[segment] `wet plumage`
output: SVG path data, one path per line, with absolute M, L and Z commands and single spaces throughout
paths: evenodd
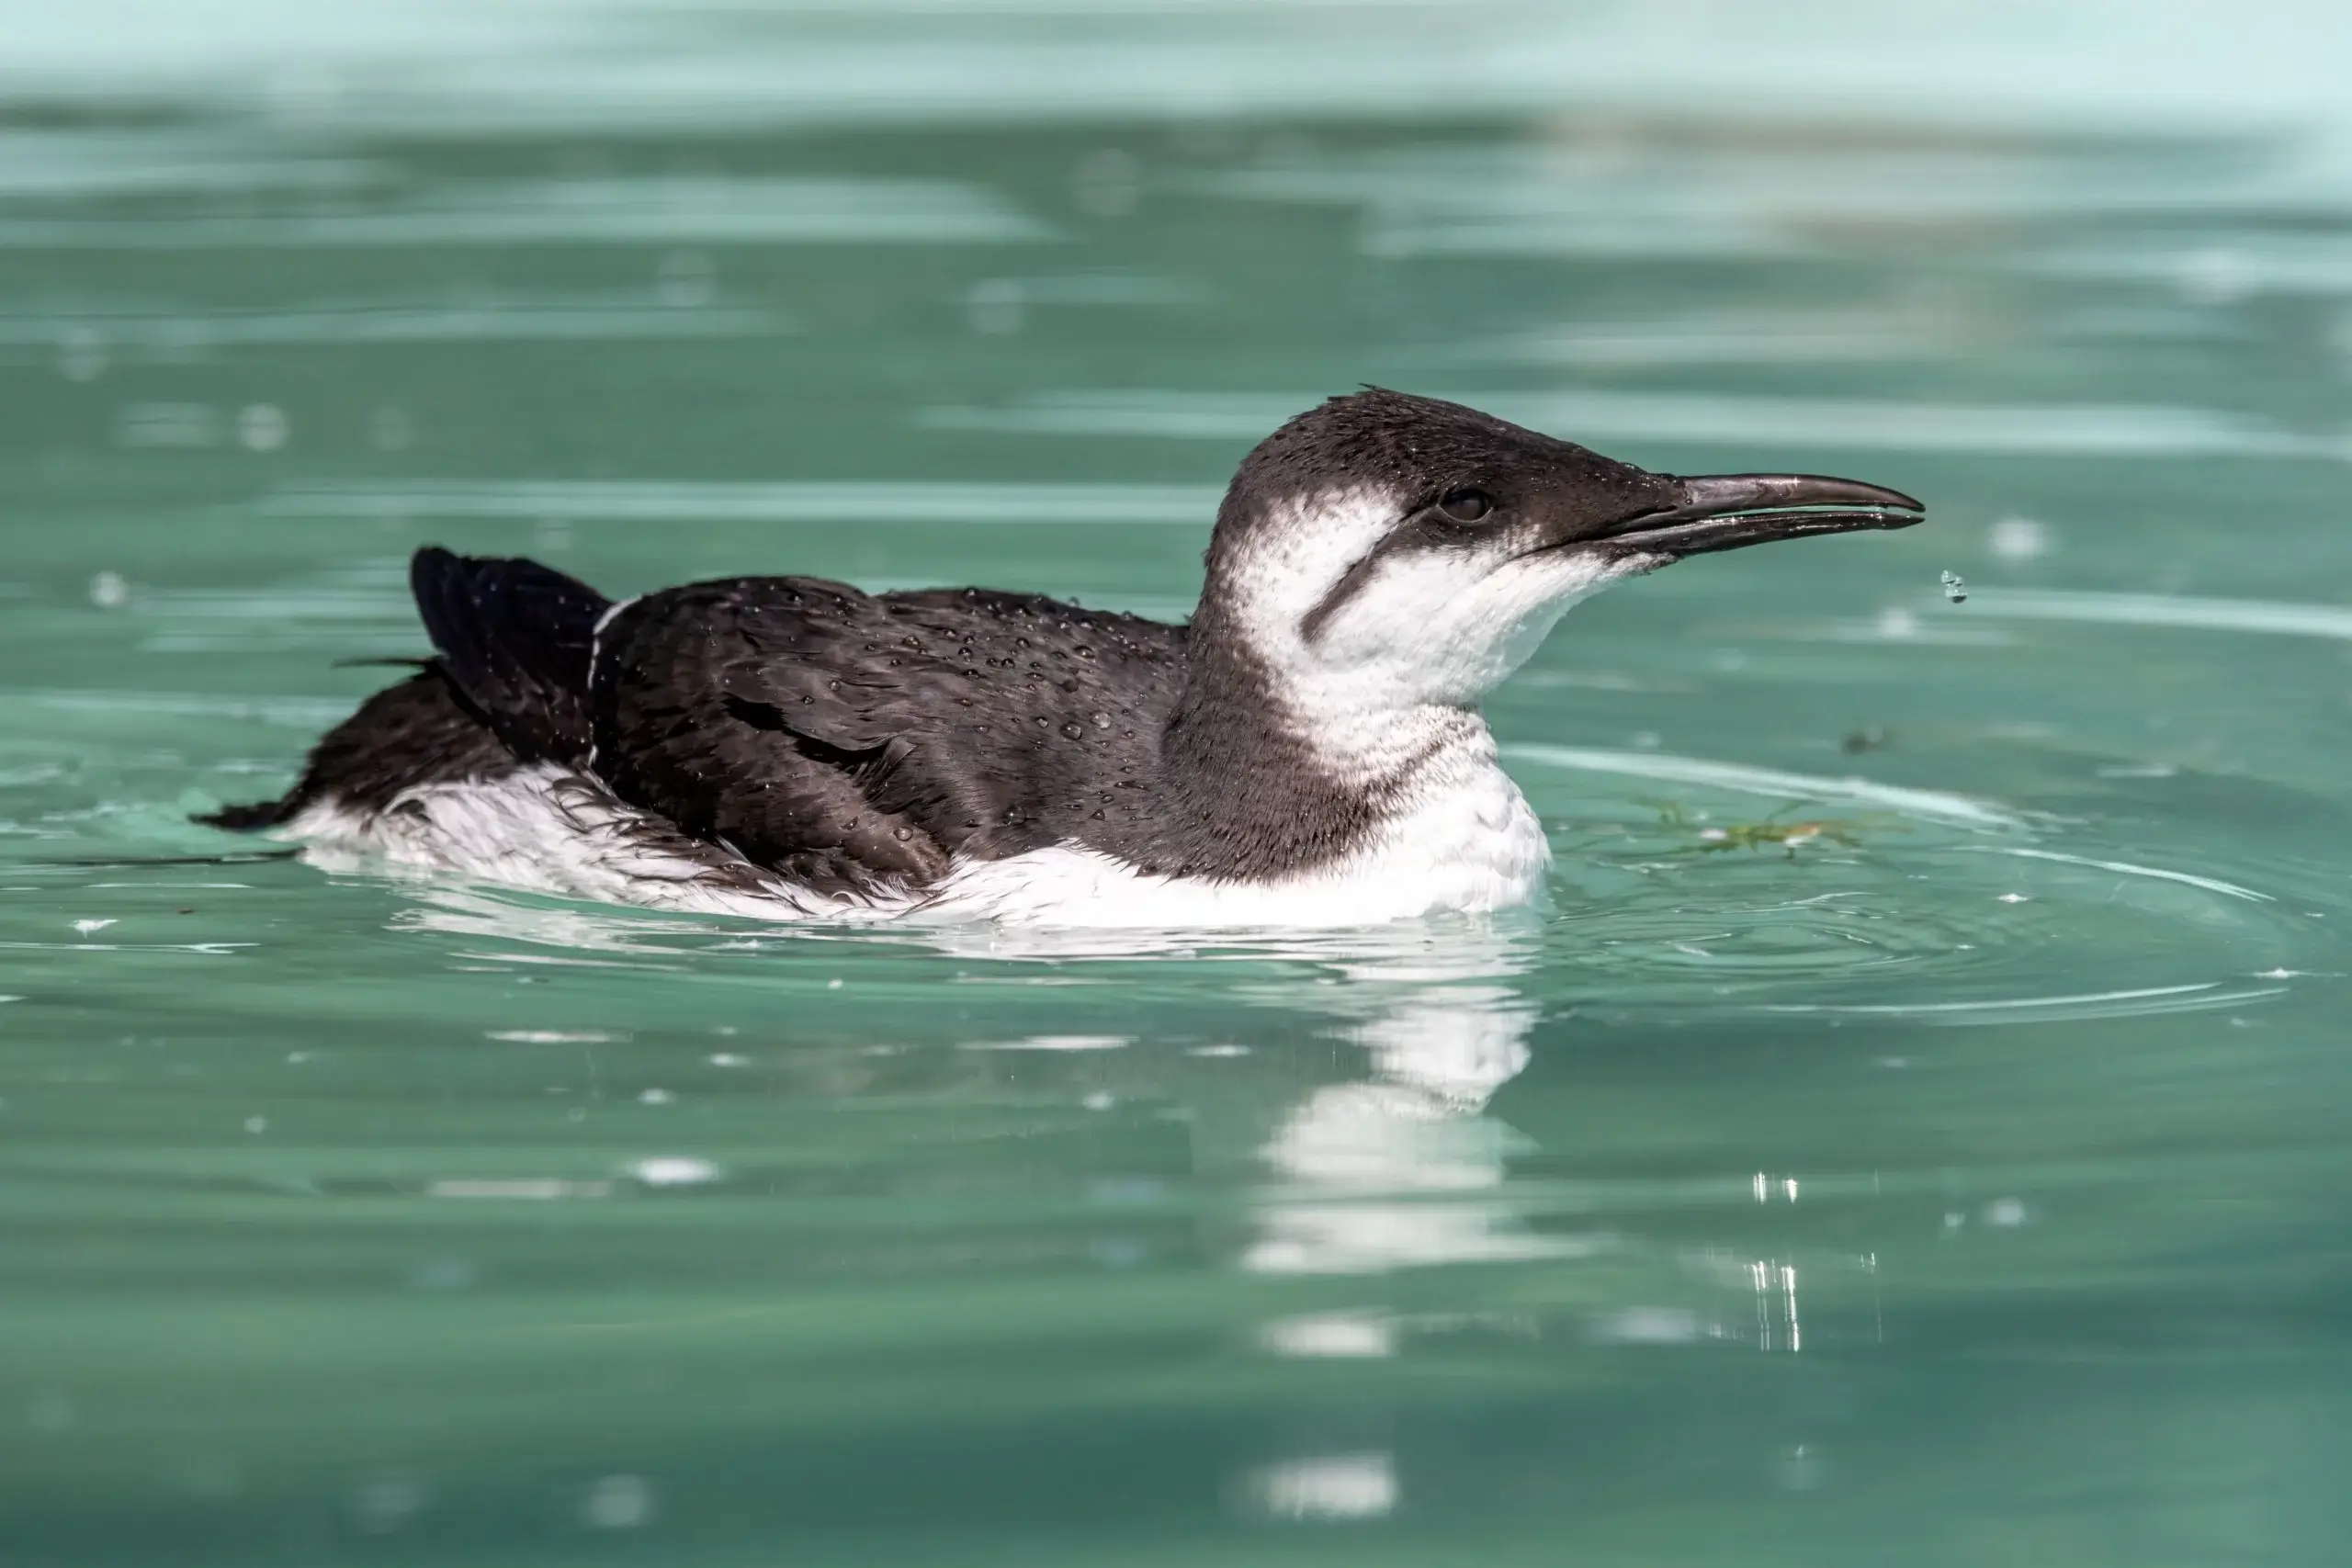
M 1690 554 L 1802 534 L 1904 525 L 1917 502 L 1856 482 L 1772 475 L 1678 480 L 1436 400 L 1374 390 L 1325 404 L 1286 425 L 1246 458 L 1218 513 L 1200 609 L 1184 626 L 978 587 L 876 594 L 811 577 L 738 578 L 661 591 L 620 603 L 540 563 L 418 551 L 411 582 L 435 657 L 325 737 L 285 797 L 214 818 L 421 866 L 601 897 L 800 916 L 944 911 L 1023 918 L 1345 920 L 1518 902 L 1532 894 L 1548 852 L 1476 707 L 1583 594 Z

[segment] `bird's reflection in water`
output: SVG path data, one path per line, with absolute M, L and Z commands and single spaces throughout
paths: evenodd
M 1256 1208 L 1259 1237 L 1241 1255 L 1245 1268 L 1276 1273 L 1366 1272 L 1408 1266 L 1558 1256 L 1576 1243 L 1526 1233 L 1499 1190 L 1518 1134 L 1486 1110 L 1495 1093 L 1527 1066 L 1535 1010 L 1505 982 L 1514 970 L 1510 945 L 1488 931 L 1459 929 L 1406 956 L 1366 954 L 1345 962 L 1345 996 L 1362 1014 L 1346 1031 L 1364 1053 L 1365 1077 L 1315 1086 L 1292 1106 L 1261 1146 L 1273 1179 Z
M 471 939 L 465 959 L 675 968 L 704 953 L 822 949 L 846 962 L 854 951 L 920 952 L 1012 970 L 1091 971 L 1137 984 L 1165 962 L 1188 965 L 1202 998 L 1237 1005 L 1250 1038 L 1295 1047 L 1302 1037 L 1342 1042 L 1340 1051 L 1236 1046 L 1156 1050 L 1144 1006 L 1126 1035 L 1144 1048 L 1100 1055 L 1091 1069 L 1125 1099 L 1169 1099 L 1185 1107 L 1197 1179 L 1246 1194 L 1244 1226 L 1216 1247 L 1248 1271 L 1280 1274 L 1368 1273 L 1405 1267 L 1572 1256 L 1588 1246 L 1577 1237 L 1532 1233 L 1504 1190 L 1508 1158 L 1524 1140 L 1487 1110 L 1494 1094 L 1527 1066 L 1537 1010 L 1514 983 L 1534 964 L 1536 916 L 1413 922 L 1354 931 L 1287 933 L 1029 930 L 971 924 L 830 932 L 801 928 L 729 926 L 419 883 L 402 926 Z

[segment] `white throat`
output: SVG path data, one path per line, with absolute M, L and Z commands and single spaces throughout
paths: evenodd
M 1557 550 L 1510 559 L 1453 552 L 1402 552 L 1379 562 L 1329 616 L 1307 631 L 1315 610 L 1396 525 L 1398 501 L 1379 491 L 1352 489 L 1294 503 L 1288 515 L 1271 516 L 1228 576 L 1229 627 L 1253 652 L 1293 732 L 1340 776 L 1355 781 L 1394 777 L 1433 751 L 1457 743 L 1491 752 L 1493 743 L 1477 708 L 1482 698 L 1531 657 L 1563 615 L 1584 597 L 1657 564 L 1645 558 Z

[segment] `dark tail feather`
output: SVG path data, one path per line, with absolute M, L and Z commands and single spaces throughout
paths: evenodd
M 302 788 L 299 785 L 278 799 L 225 806 L 215 812 L 192 814 L 191 819 L 199 824 L 239 832 L 257 831 L 280 825 L 297 814 L 305 802 Z
M 500 777 L 515 767 L 514 755 L 484 723 L 458 699 L 438 666 L 431 666 L 368 698 L 351 716 L 327 733 L 311 750 L 299 781 L 279 799 L 226 807 L 196 820 L 232 830 L 253 831 L 286 825 L 316 803 L 325 802 L 363 816 L 387 809 L 412 789 L 433 784 Z
M 587 687 L 594 626 L 611 603 L 588 585 L 526 558 L 467 558 L 428 546 L 413 558 L 411 581 L 421 618 L 439 655 L 441 670 L 480 716 L 522 760 L 583 761 L 591 740 Z
M 594 626 L 611 603 L 592 587 L 528 559 L 471 558 L 427 547 L 412 558 L 411 581 L 421 618 L 440 656 L 431 660 L 352 660 L 415 666 L 418 673 L 372 697 L 313 749 L 300 780 L 279 799 L 226 806 L 194 820 L 233 831 L 256 831 L 284 825 L 322 799 L 361 812 L 384 809 L 411 787 L 447 780 L 499 776 L 522 761 L 582 761 L 590 742 L 587 687 Z

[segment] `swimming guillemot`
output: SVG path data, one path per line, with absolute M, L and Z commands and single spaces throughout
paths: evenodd
M 1686 557 L 1773 540 L 1917 523 L 1920 502 L 1858 480 L 1786 474 L 1679 477 L 1649 472 L 1453 403 L 1376 389 L 1329 400 L 1279 428 L 1244 458 L 1217 513 L 1197 612 L 1182 626 L 980 588 L 868 594 L 839 582 L 791 576 L 709 581 L 616 602 L 537 562 L 417 552 L 411 581 L 435 656 L 325 736 L 288 795 L 208 818 L 307 842 L 313 859 L 384 862 L 573 896 L 677 908 L 804 919 L 919 915 L 1108 925 L 1354 924 L 1521 904 L 1536 894 L 1550 852 L 1534 814 L 1503 770 L 1478 705 L 1581 597 Z

